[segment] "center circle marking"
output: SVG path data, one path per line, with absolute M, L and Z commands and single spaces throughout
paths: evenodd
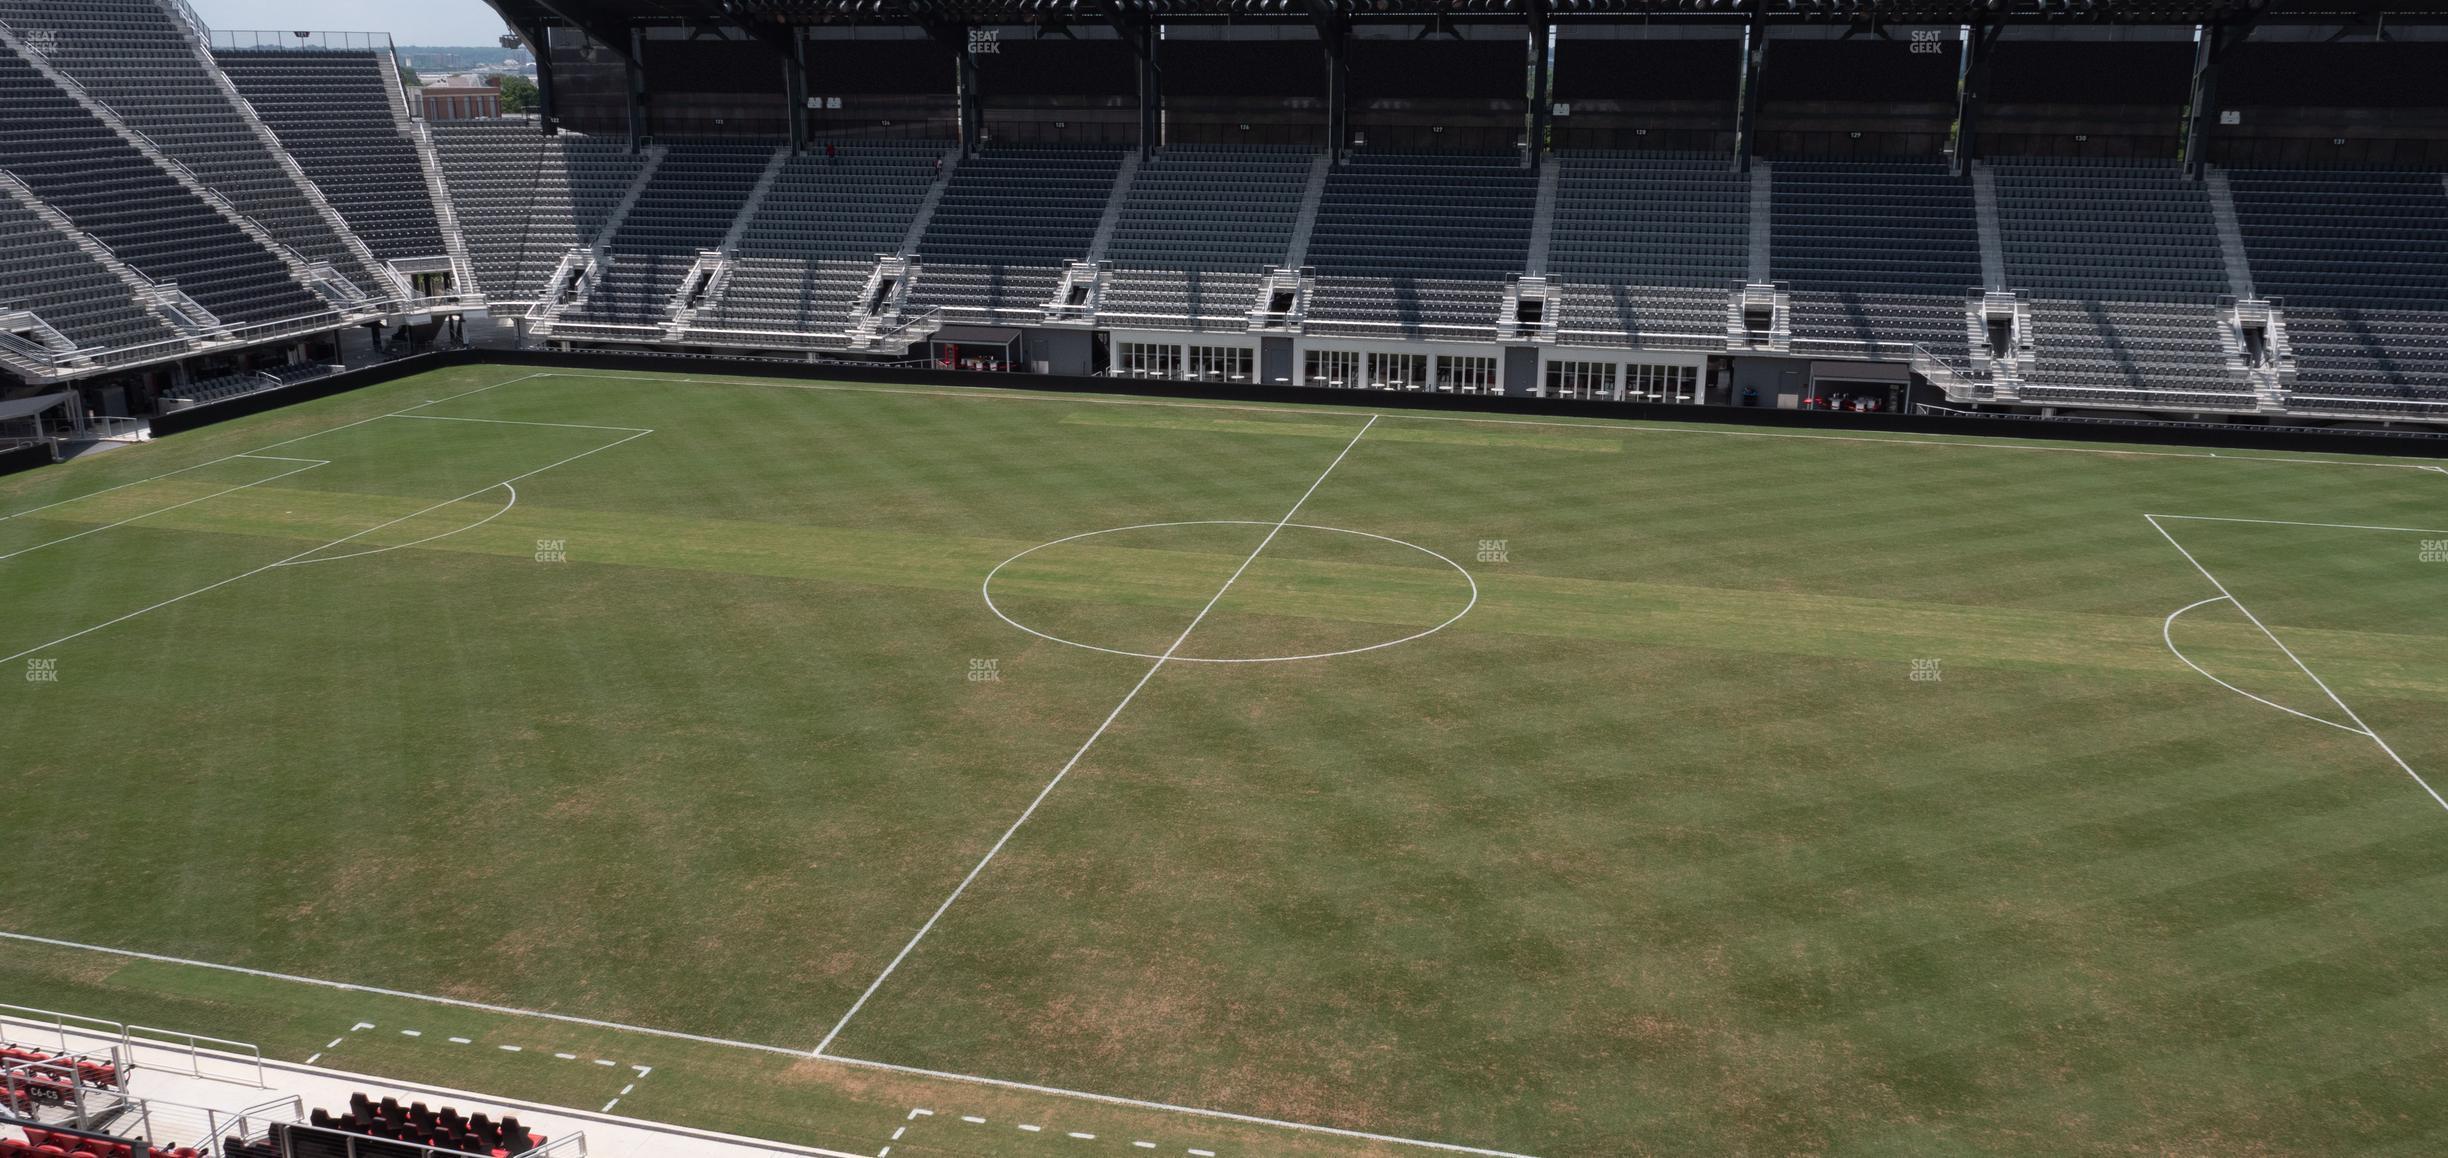
M 1427 555 L 1453 569 L 1469 585 L 1469 598 L 1461 610 L 1436 625 L 1409 635 L 1361 647 L 1299 655 L 1247 657 L 1204 657 L 1172 655 L 1169 662 L 1227 664 L 1292 662 L 1332 658 L 1370 652 L 1411 642 L 1442 631 L 1471 612 L 1479 597 L 1479 587 L 1470 572 L 1447 556 L 1417 544 L 1383 535 L 1337 527 L 1283 522 L 1281 528 L 1341 534 L 1385 542 Z M 1036 545 L 1005 559 L 988 572 L 982 585 L 982 595 L 989 610 L 1010 626 L 1051 642 L 1102 653 L 1152 660 L 1167 660 L 1165 655 L 1104 646 L 1072 640 L 1041 631 L 1015 619 L 995 602 L 992 588 L 997 575 L 1008 566 L 1039 551 L 1089 539 L 1135 531 L 1192 526 L 1280 526 L 1258 520 L 1194 520 L 1140 524 L 1086 532 Z

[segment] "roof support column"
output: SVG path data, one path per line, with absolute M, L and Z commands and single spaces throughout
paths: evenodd
M 1970 163 L 1981 158 L 1978 124 L 1994 49 L 2004 27 L 2002 23 L 1993 25 L 1983 16 L 1975 19 L 1964 42 L 1959 74 L 1956 139 L 1950 166 L 1954 174 L 1961 175 L 1969 170 Z
M 1526 0 L 1529 45 L 1531 56 L 1530 121 L 1525 160 L 1534 168 L 1548 151 L 1548 140 L 1553 101 L 1550 91 L 1551 67 L 1551 39 L 1547 0 Z
M 2198 27 L 2190 91 L 2183 129 L 2181 156 L 2186 177 L 2194 179 L 2202 178 L 2206 163 L 2215 112 L 2219 66 L 2234 40 L 2241 40 L 2243 36 L 2232 34 L 2224 21 Z
M 1739 82 L 1734 165 L 1737 171 L 1748 171 L 1756 150 L 1757 127 L 1768 44 L 1764 5 L 1753 5 L 1746 25 L 1743 67 Z
M 1327 74 L 1327 120 L 1326 127 L 1330 156 L 1339 163 L 1350 144 L 1347 92 L 1348 70 L 1348 23 L 1333 0 L 1308 0 L 1308 7 L 1318 32 Z
M 1162 144 L 1163 127 L 1162 114 L 1163 100 L 1158 48 L 1161 38 L 1161 25 L 1158 19 L 1125 6 L 1122 0 L 1101 0 L 1100 6 L 1110 24 L 1125 43 L 1130 46 L 1137 62 L 1138 104 L 1138 147 L 1142 158 L 1152 157 Z
M 650 124 L 648 105 L 649 95 L 644 71 L 640 64 L 644 32 L 642 28 L 632 27 L 629 31 L 627 52 L 623 59 L 626 81 L 629 146 L 632 153 L 637 151 L 644 145 Z

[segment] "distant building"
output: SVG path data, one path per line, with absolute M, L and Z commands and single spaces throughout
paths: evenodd
M 499 117 L 502 113 L 500 87 L 497 79 L 469 74 L 442 77 L 428 83 L 416 91 L 422 118 L 428 121 L 456 121 Z

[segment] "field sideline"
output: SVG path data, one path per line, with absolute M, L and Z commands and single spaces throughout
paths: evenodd
M 0 896 L 0 1000 L 261 1041 L 266 1054 L 865 1153 L 903 1127 L 894 1155 L 1851 1152 L 2431 1153 L 2448 1143 L 2448 510 L 2448 475 L 2426 462 L 1028 394 L 462 367 L 374 387 L 0 482 L 0 701 L 14 837 Z M 652 1071 L 631 1083 L 541 1060 L 560 1052 Z

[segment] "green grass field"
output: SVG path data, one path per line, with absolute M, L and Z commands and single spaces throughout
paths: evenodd
M 870 1154 L 920 1106 L 895 1156 L 1043 1154 L 1423 1155 L 1419 1147 L 1249 1118 L 1532 1156 L 1730 1153 L 2436 1154 L 2448 1147 L 2448 812 L 2416 777 L 2448 789 L 2448 529 L 2448 474 L 2414 462 L 1031 395 L 472 368 L 437 372 L 0 481 L 1 931 L 397 991 L 393 996 L 14 938 L 0 941 L 0 1000 L 256 1041 L 271 1055 L 596 1109 L 623 1083 L 556 1050 L 654 1067 L 617 1112 Z M 589 1019 L 602 1026 L 430 1003 L 411 994 Z

